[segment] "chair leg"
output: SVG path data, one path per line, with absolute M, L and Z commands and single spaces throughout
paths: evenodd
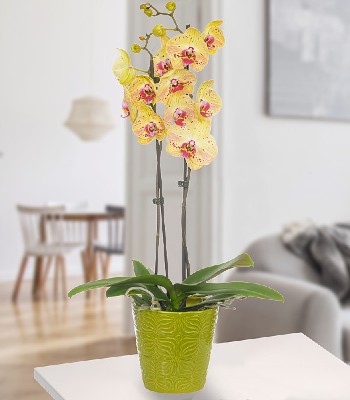
M 102 252 L 96 252 L 96 256 L 99 262 L 101 270 L 101 277 L 104 278 L 104 256 Z
M 54 299 L 57 300 L 58 300 L 58 287 L 59 281 L 58 283 L 59 276 L 60 258 L 60 256 L 56 256 L 55 264 L 54 281 Z
M 92 269 L 91 273 L 92 275 L 92 279 L 90 280 L 97 280 L 97 257 L 96 253 L 93 253 L 92 264 L 93 269 Z
M 45 267 L 42 275 L 39 287 L 39 291 L 41 295 L 42 294 L 44 289 L 51 266 L 53 260 L 53 256 L 49 256 Z
M 23 256 L 23 257 L 21 262 L 19 271 L 15 285 L 12 296 L 12 301 L 15 302 L 17 301 L 18 294 L 21 286 L 25 270 L 27 265 L 28 259 L 29 258 L 27 255 Z
M 89 281 L 90 279 L 90 268 L 88 260 L 88 256 L 86 250 L 83 250 L 81 253 L 81 257 L 84 275 L 84 281 L 85 283 Z M 90 298 L 91 291 L 89 291 L 85 292 L 85 298 Z
M 67 300 L 67 288 L 66 269 L 66 264 L 64 256 L 62 256 L 60 257 L 61 271 L 61 278 L 63 294 L 63 299 L 66 300 Z
M 109 276 L 110 263 L 111 259 L 110 255 L 108 254 L 106 254 L 105 257 L 105 262 L 103 268 L 103 277 L 106 278 Z
M 85 283 L 88 282 L 88 273 L 87 268 L 86 255 L 85 251 L 82 251 L 81 254 L 81 259 L 83 268 L 84 280 Z

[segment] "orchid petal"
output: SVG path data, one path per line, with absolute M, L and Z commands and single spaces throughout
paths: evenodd
M 170 125 L 173 121 L 177 125 L 181 126 L 185 126 L 188 120 L 194 119 L 196 115 L 195 104 L 193 100 L 187 95 L 180 92 L 172 95 L 170 97 L 167 104 L 164 115 L 164 121 L 166 125 Z
M 112 70 L 114 74 L 119 80 L 119 82 L 123 85 L 128 85 L 132 82 L 136 75 L 136 71 L 135 70 L 131 65 L 131 61 L 129 56 L 127 52 L 122 49 L 117 49 L 120 53 L 119 57 L 117 58 L 112 67 Z
M 165 137 L 165 125 L 163 119 L 148 106 L 141 104 L 139 107 L 139 111 L 138 116 L 135 121 L 132 127 L 134 133 L 138 136 L 138 140 L 140 144 L 147 144 L 154 140 L 154 139 L 161 140 Z
M 130 94 L 128 89 L 124 85 L 124 97 L 123 104 L 124 118 L 129 117 L 130 117 L 130 121 L 132 124 L 135 120 L 137 116 L 138 110 L 136 104 L 132 102 Z
M 131 84 L 128 89 L 131 97 L 134 103 L 139 104 L 155 104 L 156 100 L 156 89 L 154 83 L 152 79 L 146 76 L 136 76 L 136 77 Z
M 167 42 L 166 47 L 167 52 L 171 58 L 171 61 L 174 68 L 179 69 L 189 66 L 196 72 L 200 71 L 208 64 L 209 56 L 207 45 L 201 33 L 196 28 L 188 28 L 183 34 L 177 35 L 172 38 Z
M 191 72 L 187 70 L 181 69 L 183 70 L 174 70 L 170 71 L 160 78 L 157 93 L 157 98 L 159 102 L 167 103 L 171 95 L 181 92 L 183 94 L 193 94 L 194 86 L 196 82 L 196 76 Z
M 218 49 L 222 48 L 224 46 L 225 42 L 224 34 L 220 28 L 223 22 L 222 20 L 214 20 L 216 21 L 211 21 L 205 28 L 203 32 L 203 37 L 205 42 L 206 42 L 209 53 L 212 55 L 216 53 Z
M 210 80 L 202 83 L 198 89 L 196 99 L 196 108 L 198 115 L 199 119 L 206 119 L 210 118 L 215 115 L 221 110 L 222 106 L 222 101 L 220 97 L 217 93 L 213 88 L 214 80 Z
M 194 170 L 199 169 L 205 165 L 209 165 L 216 156 L 218 151 L 215 139 L 210 133 L 210 125 L 209 125 L 198 120 L 192 120 L 184 127 L 182 127 L 175 125 L 170 126 L 168 130 L 167 137 L 168 145 L 167 143 L 166 151 L 171 155 L 175 157 L 184 157 L 189 167 Z
M 125 70 L 120 74 L 119 79 L 120 84 L 124 86 L 127 85 L 131 84 L 134 79 L 135 79 L 136 75 L 136 71 L 133 67 L 129 67 L 129 68 Z
M 166 45 L 163 45 L 161 49 L 157 52 L 153 59 L 154 63 L 154 75 L 160 77 L 164 75 L 169 71 L 173 69 L 173 67 L 170 59 L 167 53 L 166 49 Z

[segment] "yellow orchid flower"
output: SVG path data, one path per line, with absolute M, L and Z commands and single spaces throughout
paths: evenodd
M 214 80 L 210 80 L 202 83 L 198 89 L 196 99 L 196 108 L 198 115 L 199 119 L 206 119 L 210 118 L 218 113 L 221 109 L 222 105 L 222 101 L 220 97 L 217 93 L 213 88 Z
M 188 166 L 193 170 L 197 170 L 201 168 L 205 165 L 209 165 L 213 161 L 217 154 L 218 150 L 215 139 L 210 133 L 210 125 L 201 123 L 201 122 L 195 119 L 190 121 L 183 127 L 176 125 L 170 126 L 167 133 L 167 139 L 168 143 L 166 149 L 169 154 L 176 157 L 181 157 L 185 158 Z
M 165 125 L 163 119 L 148 106 L 141 104 L 139 107 L 138 115 L 132 127 L 133 131 L 138 137 L 138 142 L 141 144 L 147 144 L 153 141 L 154 139 L 161 140 L 165 137 Z
M 177 125 L 182 127 L 186 125 L 188 120 L 193 120 L 196 116 L 195 102 L 188 96 L 180 92 L 170 96 L 170 97 L 165 110 L 164 117 L 164 121 L 166 125 L 170 125 L 173 121 Z
M 195 72 L 201 71 L 208 63 L 209 57 L 209 53 L 207 45 L 203 38 L 201 32 L 194 28 L 190 27 L 182 34 L 175 36 L 168 41 L 166 47 L 172 63 L 173 67 L 177 69 L 181 69 L 189 65 Z
M 146 76 L 136 76 L 136 77 L 128 88 L 131 97 L 133 102 L 137 104 L 141 103 L 146 104 L 155 104 L 156 100 L 156 89 L 153 81 L 150 77 Z
M 183 94 L 193 94 L 194 86 L 196 82 L 196 76 L 191 72 L 185 69 L 180 70 L 172 70 L 167 73 L 163 76 L 160 79 L 157 92 L 157 100 L 166 104 L 172 94 L 181 92 Z
M 130 58 L 127 52 L 121 49 L 118 49 L 120 53 L 119 57 L 116 60 L 113 65 L 112 70 L 114 74 L 118 79 L 121 85 L 129 85 L 134 79 L 136 75 L 136 70 L 132 67 Z
M 169 40 L 170 40 L 169 36 L 165 35 L 161 37 L 160 36 L 161 44 L 162 46 L 166 45 Z
M 223 22 L 222 20 L 214 20 L 216 21 L 211 21 L 205 28 L 203 32 L 203 37 L 208 49 L 209 53 L 212 55 L 216 53 L 218 49 L 222 48 L 224 46 L 225 42 L 224 34 L 220 28 Z
M 171 70 L 173 69 L 173 67 L 170 58 L 167 53 L 166 50 L 166 44 L 164 44 L 154 57 L 153 62 L 154 60 L 154 72 L 155 76 L 161 77 Z
M 137 106 L 132 102 L 130 94 L 128 89 L 124 86 L 124 98 L 122 104 L 122 108 L 124 113 L 125 114 L 121 116 L 124 118 L 130 117 L 130 121 L 132 124 L 135 120 L 138 112 Z

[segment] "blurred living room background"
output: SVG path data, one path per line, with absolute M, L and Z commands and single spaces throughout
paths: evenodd
M 33 368 L 38 366 L 136 353 L 129 302 L 117 298 L 105 300 L 103 292 L 67 299 L 67 289 L 94 277 L 132 274 L 130 258 L 140 259 L 151 268 L 154 261 L 155 209 L 152 203 L 155 170 L 153 145 L 140 147 L 121 113 L 123 92 L 111 70 L 118 48 L 127 48 L 155 25 L 138 9 L 142 1 L 131 0 L 0 0 L 0 188 L 0 399 L 48 399 L 33 380 Z M 345 361 L 350 363 L 350 326 L 349 281 L 350 238 L 347 225 L 350 221 L 350 187 L 347 183 L 350 171 L 350 4 L 344 0 L 177 0 L 181 25 L 191 24 L 203 29 L 210 20 L 223 19 L 226 44 L 208 72 L 223 98 L 224 108 L 213 127 L 220 151 L 210 170 L 201 170 L 193 176 L 189 196 L 189 246 L 192 265 L 199 267 L 223 262 L 248 249 L 255 261 L 254 280 L 273 286 L 285 294 L 286 303 L 260 306 L 255 300 L 235 304 L 237 311 L 223 311 L 218 327 L 217 341 L 225 341 L 301 331 Z M 163 156 L 170 261 L 173 266 L 180 265 L 181 254 L 180 229 L 181 192 L 176 183 L 181 177 L 181 162 Z M 334 267 L 332 271 L 304 250 L 296 239 L 312 242 Z M 69 244 L 59 249 L 46 244 L 45 223 Z M 141 65 L 144 58 L 134 55 L 135 64 Z M 166 1 L 156 0 L 154 4 L 163 6 Z M 245 272 L 235 274 L 243 281 Z

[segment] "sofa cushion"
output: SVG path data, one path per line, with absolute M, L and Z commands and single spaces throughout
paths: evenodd
M 311 265 L 301 258 L 292 253 L 283 243 L 279 235 L 271 235 L 257 240 L 248 247 L 245 251 L 251 256 L 255 263 L 254 271 L 263 271 L 311 282 L 321 284 L 321 278 L 319 272 Z

